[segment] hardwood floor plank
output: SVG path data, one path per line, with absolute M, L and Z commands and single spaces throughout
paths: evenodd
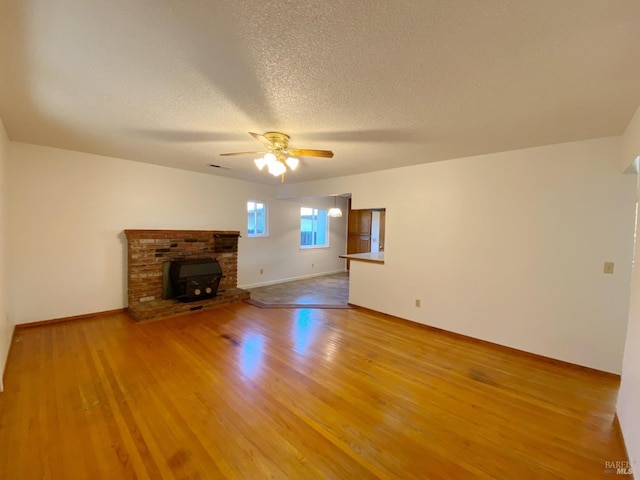
M 240 303 L 205 312 L 153 322 L 135 323 L 122 312 L 17 331 L 5 374 L 5 393 L 0 395 L 0 479 L 46 478 L 233 479 L 285 478 L 300 479 L 388 478 L 419 479 L 606 478 L 604 461 L 626 460 L 620 432 L 614 417 L 618 381 L 616 377 L 529 355 L 363 310 L 263 309 Z

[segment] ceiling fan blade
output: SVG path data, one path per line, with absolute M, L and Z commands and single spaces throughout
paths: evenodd
M 334 155 L 332 151 L 324 150 L 302 149 L 288 149 L 286 153 L 296 156 L 306 156 L 317 157 L 332 158 Z
M 228 156 L 243 155 L 258 154 L 262 155 L 266 152 L 255 151 L 256 152 L 252 151 L 248 152 L 238 152 L 226 153 L 222 153 L 219 155 L 224 156 Z
M 272 148 L 273 146 L 272 142 L 271 142 L 263 135 L 251 132 L 248 133 L 265 146 L 269 148 Z

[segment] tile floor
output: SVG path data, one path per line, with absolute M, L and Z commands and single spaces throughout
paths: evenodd
M 310 278 L 302 280 L 248 289 L 251 294 L 251 299 L 248 303 L 264 307 L 296 307 L 300 306 L 322 308 L 348 308 L 349 272 L 341 272 L 341 273 Z

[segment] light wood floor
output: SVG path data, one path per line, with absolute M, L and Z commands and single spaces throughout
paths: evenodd
M 14 339 L 5 376 L 5 393 L 0 394 L 0 479 L 240 479 L 361 479 L 376 478 L 423 479 L 570 479 L 613 478 L 605 472 L 605 461 L 626 460 L 614 412 L 618 383 L 616 377 L 543 360 L 362 310 L 262 309 L 240 303 L 201 313 L 137 325 L 122 313 L 19 330 Z

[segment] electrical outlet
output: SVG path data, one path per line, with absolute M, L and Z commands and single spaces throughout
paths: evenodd
M 416 299 L 415 302 L 415 307 L 421 307 L 421 301 L 420 299 Z
M 608 274 L 613 274 L 614 272 L 614 262 L 605 262 L 604 264 L 603 273 Z
M 260 275 L 264 274 L 263 273 L 263 269 L 260 269 Z

